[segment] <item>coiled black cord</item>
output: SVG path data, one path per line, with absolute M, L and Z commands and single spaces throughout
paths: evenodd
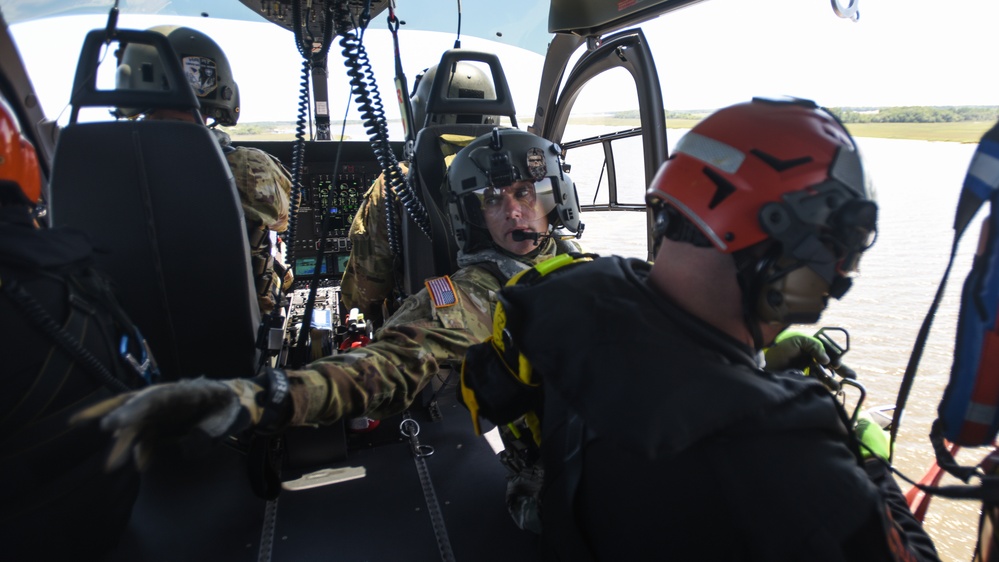
M 370 139 L 372 150 L 385 174 L 385 182 L 389 188 L 386 192 L 393 192 L 420 229 L 430 239 L 432 235 L 427 211 L 410 186 L 407 177 L 402 172 L 396 157 L 390 146 L 383 105 L 375 83 L 374 74 L 362 43 L 352 29 L 344 25 L 337 29 L 341 37 L 339 42 L 350 79 L 351 90 L 359 107 L 363 125 Z M 389 228 L 389 239 L 393 252 L 400 256 L 401 252 L 397 233 L 393 232 L 393 228 Z M 390 197 L 386 197 L 387 213 L 395 212 L 389 203 Z M 393 227 L 397 222 L 393 220 L 389 224 Z
M 302 178 L 304 166 L 305 138 L 305 125 L 308 118 L 308 112 L 310 99 L 309 88 L 310 62 L 304 59 L 302 69 L 302 81 L 299 91 L 298 110 L 295 131 L 295 139 L 292 149 L 291 163 L 292 187 L 292 195 L 290 199 L 288 226 L 284 234 L 286 246 L 287 263 L 292 267 L 295 259 L 294 239 L 296 234 L 298 209 L 304 193 Z
M 130 391 L 131 387 L 120 380 L 96 357 L 82 345 L 78 339 L 68 332 L 47 313 L 38 301 L 34 298 L 14 280 L 5 280 L 2 286 L 2 290 L 22 313 L 24 318 L 44 333 L 80 365 L 84 371 L 93 376 L 98 383 L 113 391 L 118 393 Z
M 302 75 L 299 91 L 298 107 L 295 131 L 295 140 L 293 145 L 291 163 L 292 187 L 293 191 L 290 203 L 288 227 L 283 235 L 285 239 L 287 260 L 289 267 L 293 267 L 295 257 L 294 242 L 297 226 L 298 209 L 305 194 L 305 188 L 302 184 L 302 177 L 304 169 L 305 137 L 305 129 L 309 119 L 310 96 L 309 83 L 311 72 L 311 64 L 314 59 L 326 57 L 332 42 L 333 34 L 329 32 L 332 27 L 333 13 L 327 9 L 324 20 L 324 34 L 321 49 L 316 53 L 312 52 L 311 43 L 306 41 L 302 16 L 301 0 L 295 0 L 292 5 L 292 17 L 297 49 L 303 57 Z

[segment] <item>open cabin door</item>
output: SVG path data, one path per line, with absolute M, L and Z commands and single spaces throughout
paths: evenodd
M 668 154 L 665 109 L 658 73 L 649 44 L 641 28 L 622 29 L 701 0 L 663 0 L 613 14 L 599 3 L 586 2 L 571 9 L 568 2 L 553 0 L 549 20 L 549 30 L 555 33 L 546 57 L 532 131 L 559 143 L 563 149 L 569 174 L 575 182 L 586 228 L 582 242 L 588 250 L 603 254 L 613 253 L 652 260 L 651 216 L 645 208 L 644 192 Z
M 647 41 L 639 28 L 617 33 L 605 39 L 586 39 L 584 50 L 568 73 L 557 95 L 545 101 L 547 106 L 537 114 L 534 131 L 562 145 L 570 175 L 575 182 L 586 229 L 582 241 L 588 250 L 603 254 L 616 253 L 652 259 L 652 242 L 648 235 L 651 217 L 645 210 L 644 191 L 668 153 L 663 100 L 657 72 Z M 624 118 L 620 112 L 592 113 L 593 103 L 579 104 L 580 110 L 574 111 L 582 96 L 608 98 L 608 107 L 637 106 L 637 111 L 629 111 Z M 584 43 L 579 38 L 559 35 L 553 42 L 553 49 L 568 50 L 572 45 Z M 647 241 L 643 255 L 638 245 L 642 239 Z

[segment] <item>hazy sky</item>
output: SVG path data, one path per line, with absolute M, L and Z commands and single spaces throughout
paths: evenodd
M 961 105 L 999 105 L 999 74 L 995 68 L 995 28 L 999 21 L 999 2 L 992 0 L 962 0 L 946 3 L 935 0 L 865 0 L 860 3 L 861 20 L 853 22 L 835 17 L 828 0 L 709 0 L 647 22 L 642 27 L 656 58 L 667 109 L 712 109 L 762 94 L 808 96 L 826 106 Z M 302 61 L 290 32 L 269 24 L 233 23 L 208 19 L 121 16 L 119 27 L 143 28 L 164 23 L 178 23 L 198 28 L 213 36 L 226 51 L 233 64 L 242 99 L 242 122 L 295 119 Z M 67 104 L 79 46 L 87 30 L 105 25 L 105 17 L 58 19 L 20 24 L 12 28 L 47 113 L 54 118 Z M 463 36 L 462 47 L 496 51 L 503 62 L 520 114 L 532 113 L 542 57 L 500 45 L 488 45 Z M 401 34 L 403 61 L 411 85 L 417 71 L 434 63 L 455 39 L 450 33 L 414 33 Z M 392 82 L 391 38 L 385 31 L 371 29 L 364 38 L 389 117 L 398 116 Z M 340 118 L 348 93 L 343 62 L 335 46 L 330 55 L 330 93 L 334 119 Z M 633 98 L 610 89 L 580 98 L 580 112 L 629 109 Z M 406 0 L 397 0 L 399 17 L 405 20 Z

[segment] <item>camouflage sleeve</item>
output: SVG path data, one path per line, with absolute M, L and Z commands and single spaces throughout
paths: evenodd
M 496 293 L 500 287 L 499 281 L 484 269 L 469 266 L 451 277 L 457 302 L 452 305 L 437 304 L 426 289 L 410 297 L 377 333 L 374 342 L 364 347 L 313 362 L 300 371 L 288 371 L 294 408 L 292 423 L 297 425 L 322 422 L 332 422 L 344 417 L 364 416 L 383 418 L 403 411 L 444 364 L 459 364 L 469 346 L 482 341 L 491 333 L 492 317 Z
M 234 176 L 236 185 L 242 206 L 248 222 L 254 220 L 258 221 L 271 230 L 281 232 L 287 228 L 289 214 L 290 196 L 292 184 L 290 174 L 276 158 L 261 150 L 248 147 L 239 147 L 225 155 Z
M 557 241 L 556 254 L 573 253 L 586 253 L 586 249 L 578 239 L 570 238 L 570 239 Z
M 386 220 L 384 175 L 380 175 L 366 193 L 351 224 L 349 234 L 351 250 L 341 282 L 341 300 L 347 309 L 357 307 L 370 319 L 381 319 L 381 307 L 384 300 L 390 297 L 394 288 L 397 265 L 389 244 Z M 401 164 L 403 173 L 407 173 L 405 164 Z

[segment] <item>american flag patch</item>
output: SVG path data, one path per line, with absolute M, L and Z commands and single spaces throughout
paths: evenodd
M 441 308 L 451 306 L 457 304 L 457 298 L 453 284 L 448 275 L 427 280 L 425 284 L 435 308 Z

